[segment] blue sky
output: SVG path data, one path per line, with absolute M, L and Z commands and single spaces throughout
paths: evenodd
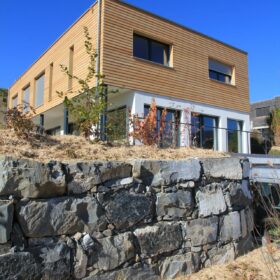
M 273 97 L 280 94 L 280 0 L 274 0 L 261 1 L 257 0 L 240 0 L 230 1 L 214 0 L 210 1 L 168 0 L 128 0 L 128 2 L 189 27 L 249 52 L 249 73 L 251 101 L 255 101 Z M 1 0 L 0 13 L 0 87 L 9 87 L 69 26 L 92 4 L 94 0 L 51 0 L 45 1 L 25 0 Z

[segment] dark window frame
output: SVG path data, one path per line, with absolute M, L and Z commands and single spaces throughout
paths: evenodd
M 228 84 L 230 84 L 231 86 L 232 82 L 232 76 L 226 74 L 213 70 L 209 69 L 209 78 L 212 80 L 216 80 L 223 83 Z M 210 73 L 211 73 L 215 74 L 217 78 L 215 78 L 211 77 Z M 229 82 L 223 81 L 225 80 L 227 80 L 222 78 L 227 77 L 229 80 Z
M 171 47 L 169 44 L 158 41 L 144 36 L 136 33 L 134 33 L 133 36 L 133 56 L 137 58 L 153 62 L 154 63 L 158 63 L 156 64 L 163 65 L 169 67 L 170 67 L 170 63 Z M 147 51 L 148 53 L 148 57 L 147 59 L 140 57 L 135 54 L 135 47 L 134 49 L 135 39 L 137 37 L 143 39 L 147 41 L 148 47 Z M 153 43 L 163 46 L 164 52 L 164 54 L 163 63 L 158 62 L 153 60 L 152 57 L 152 47 Z

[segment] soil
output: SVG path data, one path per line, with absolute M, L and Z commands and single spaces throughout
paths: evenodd
M 75 136 L 71 135 L 67 136 L 37 136 L 30 139 L 19 139 L 12 130 L 2 129 L 0 132 L 0 155 L 6 155 L 15 156 L 19 158 L 30 158 L 41 161 L 58 160 L 64 161 L 73 160 L 126 160 L 142 158 L 143 159 L 152 159 L 156 160 L 161 159 L 165 159 L 169 160 L 176 159 L 183 159 L 193 157 L 203 158 L 208 157 L 214 158 L 221 157 L 228 157 L 228 154 L 214 151 L 187 147 L 177 148 L 170 148 L 162 149 L 152 146 L 146 146 L 112 145 L 108 143 L 93 143 L 80 136 Z
M 243 256 L 228 264 L 222 265 L 218 265 L 207 268 L 195 274 L 185 277 L 180 277 L 175 280 L 280 280 L 280 248 L 271 244 L 269 245 L 255 250 L 244 256 Z

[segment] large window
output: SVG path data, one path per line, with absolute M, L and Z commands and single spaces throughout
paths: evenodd
M 206 149 L 210 149 L 217 150 L 218 148 L 217 132 L 218 122 L 218 118 L 216 117 L 209 116 L 196 113 L 192 113 L 192 120 L 191 118 L 192 126 L 192 137 L 191 135 L 192 145 L 194 146 Z
M 215 60 L 209 59 L 209 78 L 215 80 L 228 84 L 232 84 L 232 81 L 233 67 L 222 63 Z
M 266 107 L 256 108 L 256 117 L 269 116 L 270 112 L 270 107 L 268 106 Z
M 230 119 L 229 118 L 227 122 L 228 128 L 228 152 L 239 153 L 243 152 L 242 151 L 242 138 L 243 122 L 241 121 L 234 120 Z
M 16 95 L 12 98 L 12 107 L 15 108 L 17 107 L 18 103 L 18 94 Z
M 36 87 L 35 85 L 36 90 L 35 99 L 35 107 L 39 107 L 39 106 L 43 105 L 44 101 L 44 84 L 45 76 L 43 73 L 42 75 L 38 77 L 35 81 Z
M 165 123 L 164 130 L 158 144 L 162 147 L 179 146 L 179 142 L 180 130 L 179 132 L 180 124 L 180 111 L 169 109 L 167 109 L 164 121 Z M 150 132 L 152 133 L 156 135 L 157 135 L 160 129 L 161 120 L 164 109 L 159 107 L 157 109 L 157 123 L 156 130 Z M 144 116 L 146 116 L 149 114 L 150 106 L 151 105 L 145 105 L 144 110 Z
M 170 54 L 170 46 L 166 44 L 138 35 L 134 34 L 133 41 L 133 52 L 134 56 L 143 59 L 168 66 L 169 66 Z
M 29 111 L 30 97 L 30 86 L 28 86 L 24 88 L 23 93 L 23 102 L 24 110 L 25 112 Z

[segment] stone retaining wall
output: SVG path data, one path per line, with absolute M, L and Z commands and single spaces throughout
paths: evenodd
M 245 160 L 234 158 L 208 159 L 191 159 L 176 161 L 150 161 L 138 160 L 129 163 L 121 162 L 78 162 L 68 163 L 52 162 L 45 164 L 34 161 L 4 157 L 0 159 L 0 279 L 83 279 L 92 280 L 171 279 L 179 275 L 192 273 L 210 265 L 222 263 L 232 260 L 237 256 L 245 253 L 252 248 L 251 233 L 253 229 L 252 198 L 249 186 L 249 163 Z

